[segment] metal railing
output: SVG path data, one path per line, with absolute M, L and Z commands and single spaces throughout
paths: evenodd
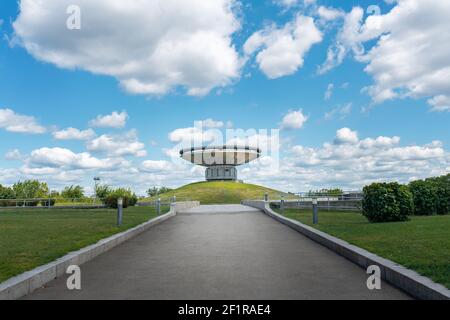
M 316 203 L 317 209 L 331 211 L 361 211 L 362 205 L 363 193 L 359 191 L 351 191 L 349 192 L 342 192 L 341 194 L 307 193 L 303 193 L 291 194 L 287 198 L 284 194 L 275 199 L 269 199 L 267 193 L 264 197 L 265 200 L 270 202 L 272 206 L 276 208 L 293 209 L 308 209 L 312 208 L 313 204 Z
M 100 207 L 105 206 L 100 199 L 88 198 L 78 199 L 56 198 L 23 198 L 21 199 L 0 199 L 0 208 L 55 208 L 78 207 Z

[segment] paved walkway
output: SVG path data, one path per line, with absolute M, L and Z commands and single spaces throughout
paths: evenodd
M 253 208 L 239 206 L 203 206 L 174 217 L 91 261 L 82 266 L 82 291 L 67 291 L 64 278 L 58 279 L 27 297 L 27 299 L 408 299 L 407 295 L 383 282 L 381 291 L 369 291 L 366 286 L 367 275 L 361 268 Z

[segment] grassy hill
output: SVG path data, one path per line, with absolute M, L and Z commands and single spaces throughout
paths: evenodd
M 263 199 L 266 192 L 269 194 L 269 198 L 275 199 L 279 199 L 282 192 L 268 188 L 256 185 L 234 182 L 224 182 L 202 182 L 190 184 L 161 195 L 160 198 L 163 200 L 172 198 L 175 195 L 179 201 L 188 200 L 199 201 L 203 204 L 239 204 L 242 200 L 255 199 Z M 153 201 L 158 197 L 156 197 L 145 199 L 148 201 Z

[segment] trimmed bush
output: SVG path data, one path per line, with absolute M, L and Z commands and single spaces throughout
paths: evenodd
M 371 222 L 390 222 L 407 221 L 409 216 L 413 213 L 414 207 L 412 195 L 407 186 L 401 185 L 397 183 L 374 183 L 364 188 L 364 195 L 362 203 L 363 215 Z
M 429 181 L 417 180 L 419 181 L 414 181 L 409 184 L 409 188 L 413 196 L 414 206 L 414 215 L 433 215 L 437 212 L 437 208 L 438 196 L 437 189 L 434 184 Z
M 112 190 L 103 200 L 104 204 L 109 207 L 112 208 L 117 208 L 117 202 L 119 198 L 123 198 L 123 208 L 126 208 L 130 206 L 135 206 L 138 200 L 136 195 L 130 190 L 129 189 L 119 188 L 120 189 Z
M 440 215 L 450 214 L 450 173 L 449 175 L 434 178 L 430 178 L 425 181 L 432 183 L 435 187 L 436 191 L 436 213 Z
M 436 214 L 443 215 L 450 213 L 450 173 L 449 175 L 423 180 L 414 181 L 409 184 L 409 188 L 413 195 L 415 209 L 414 213 L 417 215 L 432 215 Z

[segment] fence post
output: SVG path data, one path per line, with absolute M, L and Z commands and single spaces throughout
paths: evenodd
M 318 224 L 318 202 L 317 198 L 313 198 L 312 206 L 313 208 L 313 224 Z
M 161 211 L 161 198 L 158 198 L 157 200 L 156 207 L 157 211 L 157 215 L 160 215 Z
M 123 209 L 123 199 L 121 198 L 120 197 L 117 201 L 117 209 L 118 207 L 117 216 L 117 225 L 120 227 L 122 225 Z
M 51 207 L 51 199 L 48 199 L 48 203 L 47 203 L 49 210 Z
M 284 195 L 282 195 L 281 198 L 280 207 L 282 215 L 284 215 L 285 204 Z
M 176 201 L 176 196 L 173 196 L 172 201 L 172 203 L 175 203 Z
M 266 192 L 264 196 L 264 201 L 267 202 L 269 201 L 269 196 L 267 192 Z

